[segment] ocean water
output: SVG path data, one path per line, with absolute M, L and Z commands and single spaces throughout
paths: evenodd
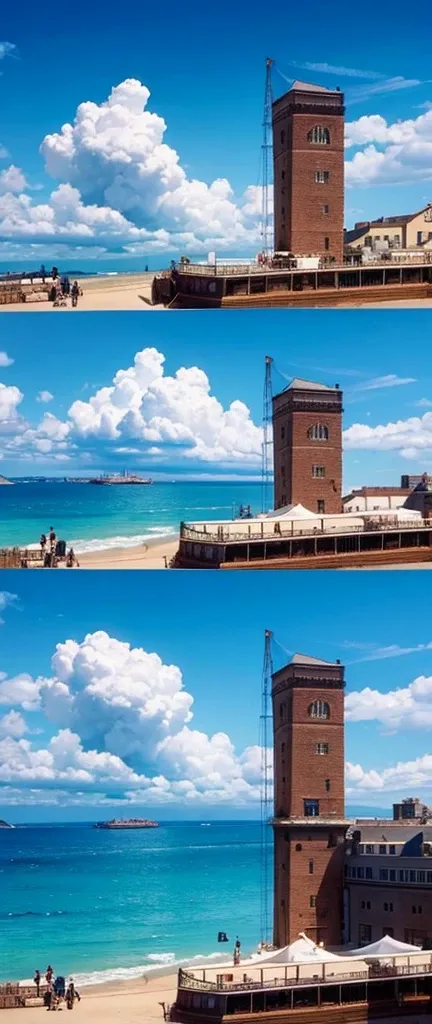
M 184 960 L 221 955 L 229 960 L 237 934 L 241 940 L 243 952 L 255 950 L 260 938 L 260 822 L 162 823 L 158 829 L 116 832 L 95 830 L 91 825 L 31 825 L 0 831 L 0 980 L 28 979 L 38 967 L 43 972 L 50 961 L 58 974 L 72 974 L 80 985 L 131 977 Z M 230 944 L 218 945 L 217 932 L 226 931 Z
M 241 505 L 249 504 L 254 512 L 260 511 L 261 487 L 260 483 L 238 482 L 155 482 L 149 486 L 120 486 L 104 487 L 76 484 L 67 484 L 60 480 L 45 482 L 30 480 L 28 482 L 16 481 L 14 486 L 0 486 L 0 547 L 38 543 L 42 531 L 47 535 L 50 525 L 54 526 L 58 536 L 73 546 L 77 552 L 132 546 L 157 538 L 168 538 L 177 534 L 181 520 L 208 519 L 231 519 Z

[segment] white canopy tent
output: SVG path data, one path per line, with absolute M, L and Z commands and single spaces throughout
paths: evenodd
M 294 520 L 317 520 L 321 518 L 319 515 L 306 508 L 300 504 L 290 504 L 292 505 L 285 506 L 278 510 L 271 511 L 265 514 L 264 518 L 268 520 L 275 520 L 279 521 L 283 520 L 287 521 Z
M 345 952 L 344 956 L 359 956 L 363 958 L 389 956 L 394 956 L 413 953 L 420 953 L 421 951 L 419 947 L 402 942 L 388 935 L 386 935 L 369 945 Z
M 271 964 L 292 963 L 304 963 L 309 962 L 320 963 L 344 960 L 344 957 L 330 952 L 324 948 L 317 945 L 303 933 L 300 933 L 299 938 L 289 945 L 283 948 L 267 954 L 261 954 L 259 959 L 267 965 Z

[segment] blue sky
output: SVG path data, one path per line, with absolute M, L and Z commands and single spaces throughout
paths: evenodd
M 262 311 L 256 310 L 202 316 L 193 312 L 144 316 L 138 312 L 78 314 L 78 318 L 48 315 L 7 317 L 0 358 L 0 437 L 1 471 L 5 476 L 58 475 L 74 472 L 86 474 L 93 468 L 147 470 L 153 477 L 234 475 L 255 478 L 260 475 L 263 374 L 265 354 L 274 356 L 273 388 L 276 393 L 295 375 L 344 388 L 345 434 L 344 491 L 356 486 L 398 484 L 401 473 L 429 471 L 432 446 L 432 376 L 424 357 L 430 317 L 428 310 L 340 310 Z M 131 389 L 105 393 L 119 370 L 130 368 Z
M 348 124 L 356 124 L 355 144 L 347 150 L 346 222 L 414 210 L 430 202 L 432 116 L 431 45 L 426 31 L 419 46 L 419 32 L 428 22 L 430 11 L 426 0 L 418 0 L 414 15 L 398 0 L 390 15 L 385 6 L 366 4 L 359 19 L 357 8 L 314 1 L 306 7 L 276 4 L 267 9 L 241 1 L 234 6 L 222 0 L 217 9 L 189 0 L 186 18 L 182 6 L 170 10 L 168 32 L 164 8 L 132 4 L 124 17 L 98 0 L 90 6 L 78 0 L 66 25 L 61 17 L 40 18 L 37 6 L 25 12 L 11 6 L 3 12 L 0 48 L 1 143 L 6 152 L 0 168 L 19 167 L 28 185 L 13 175 L 4 180 L 15 196 L 26 192 L 34 206 L 50 202 L 56 211 L 54 229 L 45 207 L 35 218 L 30 231 L 28 212 L 11 198 L 0 205 L 0 260 L 7 261 L 53 256 L 79 260 L 114 253 L 112 259 L 124 265 L 127 243 L 129 258 L 165 263 L 165 253 L 183 250 L 204 252 L 212 240 L 220 251 L 256 251 L 256 212 L 244 212 L 244 190 L 257 186 L 264 83 L 265 56 L 275 58 L 274 93 L 280 96 L 295 76 L 345 90 Z M 78 106 L 87 101 L 101 105 L 114 87 L 130 78 L 139 81 L 151 91 L 147 108 L 164 119 L 167 127 L 162 140 L 177 153 L 188 182 L 209 183 L 227 178 L 233 191 L 230 199 L 189 188 L 173 195 L 179 181 L 171 180 L 172 162 L 168 154 L 169 203 L 159 203 L 166 187 L 137 168 L 143 156 L 138 121 L 117 123 L 115 146 L 127 155 L 126 192 L 118 193 L 120 158 L 103 133 L 107 122 L 97 121 L 95 149 L 85 147 L 84 133 L 77 129 L 68 162 L 63 145 L 39 152 L 45 137 L 61 132 L 64 123 L 73 123 Z M 68 192 L 52 203 L 48 196 L 61 183 L 79 189 L 84 203 L 118 211 L 142 233 L 135 236 L 128 225 L 95 225 Z M 404 123 L 402 146 L 392 127 L 399 121 Z M 161 141 L 150 134 L 149 153 Z M 97 148 L 103 153 L 101 165 L 95 155 Z M 364 152 L 366 160 L 351 162 Z
M 221 574 L 104 574 L 103 588 L 98 574 L 41 576 L 3 572 L 2 586 L 17 597 L 1 601 L 0 724 L 0 815 L 26 821 L 33 807 L 43 803 L 43 819 L 84 817 L 108 795 L 138 787 L 138 806 L 173 818 L 213 811 L 216 816 L 257 815 L 259 720 L 264 628 L 274 631 L 274 666 L 279 667 L 295 650 L 330 660 L 338 658 L 346 665 L 347 701 L 346 751 L 348 805 L 386 808 L 400 795 L 418 795 L 430 801 L 432 765 L 430 750 L 430 693 L 432 689 L 432 648 L 427 593 L 427 573 L 310 573 L 287 577 L 281 573 Z M 72 776 L 75 769 L 84 767 L 70 739 L 70 731 L 79 733 L 83 752 L 95 750 L 106 759 L 122 747 L 124 760 L 141 778 L 133 783 L 110 779 L 110 764 L 84 766 L 94 774 L 95 784 Z M 137 662 L 137 647 L 158 654 L 164 666 L 177 666 L 184 692 L 193 698 L 193 717 L 184 725 L 179 697 L 172 699 L 174 690 L 166 668 L 156 674 L 153 666 Z M 187 800 L 178 788 L 169 798 L 158 800 L 153 789 L 142 798 L 143 774 L 151 779 L 162 773 L 167 781 L 192 780 L 201 797 Z M 150 711 L 150 731 L 137 722 L 149 685 L 153 702 L 172 710 L 171 726 L 162 728 L 158 712 Z M 133 671 L 142 697 L 127 717 L 120 702 L 117 706 L 117 735 L 107 712 L 110 698 L 134 700 Z M 69 720 L 58 687 L 81 694 L 81 706 Z M 28 682 L 44 676 L 40 699 L 44 710 L 27 710 L 31 697 Z M 36 782 L 43 749 L 51 752 L 55 776 Z M 135 648 L 134 663 L 113 649 L 107 660 L 108 638 Z M 84 637 L 101 629 L 109 636 L 89 656 Z M 210 738 L 216 733 L 227 734 L 234 748 L 229 752 L 219 746 L 217 758 Z M 224 783 L 214 800 L 209 799 L 211 772 L 218 770 Z M 154 755 L 153 740 L 162 735 L 165 746 L 162 761 Z M 229 792 L 232 775 L 241 772 L 240 797 Z M 70 641 L 60 654 L 55 666 L 50 662 L 58 645 Z M 199 758 L 198 774 L 185 754 Z M 58 774 L 69 770 L 70 778 L 65 785 Z M 18 715 L 29 731 L 19 733 Z M 137 740 L 138 748 L 126 743 L 126 735 Z M 25 705 L 21 680 L 27 680 Z M 12 738 L 1 741 L 9 726 Z M 176 612 L 167 618 L 167 605 Z M 109 799 L 102 806 L 113 809 Z

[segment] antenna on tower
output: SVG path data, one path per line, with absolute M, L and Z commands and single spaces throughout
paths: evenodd
M 260 912 L 261 942 L 262 946 L 268 946 L 271 940 L 270 905 L 271 881 L 272 876 L 270 859 L 271 849 L 271 836 L 269 824 L 272 813 L 272 790 L 271 763 L 269 753 L 269 723 L 271 719 L 270 710 L 270 700 L 273 670 L 272 655 L 272 634 L 271 630 L 265 630 L 265 640 L 262 685 L 262 701 L 260 721 L 261 773 L 261 792 L 260 796 L 261 818 L 261 889 Z
M 272 399 L 273 395 L 272 386 L 272 371 L 273 359 L 269 356 L 265 356 L 265 373 L 263 403 L 263 431 L 262 454 L 262 513 L 269 511 L 271 500 L 272 453 Z
M 272 105 L 273 101 L 272 80 L 272 68 L 275 60 L 266 57 L 266 71 L 264 104 L 263 127 L 262 160 L 262 225 L 261 229 L 262 239 L 262 250 L 265 257 L 269 257 L 273 249 L 272 240 L 272 231 L 270 227 L 270 189 L 273 182 L 272 137 Z

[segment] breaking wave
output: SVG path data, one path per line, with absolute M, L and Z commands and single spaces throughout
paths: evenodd
M 113 549 L 120 548 L 133 548 L 147 543 L 151 544 L 157 541 L 177 537 L 177 531 L 172 527 L 149 527 L 147 533 L 129 536 L 117 536 L 102 538 L 71 540 L 70 544 L 73 548 L 76 554 L 81 554 Z

